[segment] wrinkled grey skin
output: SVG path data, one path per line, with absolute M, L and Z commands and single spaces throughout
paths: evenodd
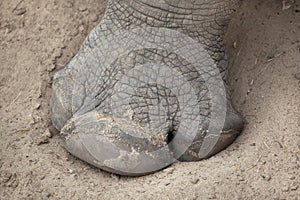
M 65 147 L 70 153 L 91 164 L 107 171 L 123 175 L 129 175 L 133 176 L 142 175 L 156 171 L 167 166 L 163 164 L 173 159 L 176 145 L 167 145 L 177 133 L 178 127 L 183 115 L 176 96 L 170 89 L 158 84 L 146 84 L 134 89 L 134 93 L 130 97 L 130 110 L 125 114 L 116 104 L 112 111 L 111 104 L 114 88 L 122 76 L 129 76 L 128 70 L 149 62 L 155 62 L 177 70 L 185 77 L 196 90 L 200 112 L 200 126 L 196 136 L 187 150 L 181 155 L 175 158 L 181 161 L 197 161 L 212 156 L 230 145 L 243 129 L 243 121 L 231 106 L 229 94 L 227 89 L 226 117 L 222 133 L 217 143 L 209 153 L 204 157 L 199 156 L 199 151 L 210 122 L 210 97 L 207 91 L 208 90 L 200 76 L 193 70 L 193 66 L 183 58 L 173 53 L 158 49 L 141 49 L 133 51 L 116 59 L 108 68 L 104 68 L 104 64 L 116 50 L 108 45 L 105 52 L 99 50 L 103 42 L 102 38 L 113 35 L 120 30 L 131 30 L 138 27 L 163 27 L 178 31 L 192 38 L 203 46 L 220 70 L 223 79 L 226 83 L 226 68 L 227 62 L 223 41 L 223 37 L 228 23 L 232 14 L 239 6 L 239 0 L 190 0 L 186 1 L 170 0 L 109 0 L 104 18 L 100 24 L 89 34 L 77 55 L 70 62 L 65 68 L 55 74 L 53 82 L 53 92 L 51 100 L 51 118 L 55 127 L 60 131 L 65 143 Z M 166 112 L 162 113 L 153 114 L 157 104 Z M 152 152 L 161 148 L 165 150 L 157 154 Z M 130 170 L 122 171 L 123 167 Z

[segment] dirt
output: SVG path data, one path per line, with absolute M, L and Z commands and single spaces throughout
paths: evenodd
M 51 77 L 54 71 L 63 67 L 78 50 L 86 35 L 101 20 L 106 4 L 104 0 L 88 0 L 84 1 L 56 0 L 41 1 L 37 0 L 1 0 L 0 5 L 0 160 L 0 199 L 211 199 L 299 199 L 300 195 L 300 75 L 300 1 L 260 0 L 245 0 L 243 5 L 231 22 L 226 41 L 230 62 L 229 72 L 234 104 L 247 121 L 246 128 L 240 137 L 226 150 L 207 160 L 191 163 L 177 163 L 161 172 L 137 178 L 121 177 L 101 171 L 75 158 L 67 153 L 57 132 L 52 129 L 49 117 L 49 98 L 51 94 Z

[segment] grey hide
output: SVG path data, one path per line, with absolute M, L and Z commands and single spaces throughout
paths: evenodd
M 92 30 L 85 40 L 78 52 L 65 68 L 55 73 L 53 80 L 53 91 L 50 104 L 51 108 L 51 118 L 54 125 L 60 132 L 65 144 L 66 149 L 75 156 L 99 168 L 117 174 L 133 176 L 143 175 L 154 172 L 166 167 L 176 161 L 197 161 L 212 156 L 230 145 L 243 129 L 243 119 L 232 109 L 229 91 L 226 85 L 226 70 L 227 60 L 223 40 L 227 25 L 231 16 L 239 6 L 240 2 L 236 0 L 189 0 L 185 1 L 171 0 L 108 0 L 106 12 L 100 24 Z M 208 142 L 204 143 L 205 138 Z

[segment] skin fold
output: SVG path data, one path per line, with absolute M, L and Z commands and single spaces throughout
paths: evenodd
M 227 59 L 223 42 L 223 38 L 231 16 L 239 6 L 240 2 L 236 0 L 190 0 L 186 1 L 170 0 L 157 0 L 153 1 L 139 0 L 108 0 L 106 12 L 100 24 L 89 34 L 78 52 L 65 68 L 55 74 L 53 81 L 53 91 L 50 104 L 51 118 L 54 125 L 61 133 L 66 148 L 70 153 L 95 166 L 107 171 L 123 175 L 135 176 L 148 174 L 166 167 L 176 161 L 197 161 L 212 156 L 230 145 L 243 129 L 243 120 L 234 110 L 231 105 L 229 90 L 226 85 L 226 73 Z M 216 138 L 214 145 L 205 146 L 205 138 Z M 189 47 L 197 47 L 196 51 Z

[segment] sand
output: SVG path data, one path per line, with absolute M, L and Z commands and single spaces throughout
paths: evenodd
M 49 119 L 49 100 L 51 93 L 51 78 L 54 72 L 64 66 L 75 55 L 84 39 L 91 29 L 99 23 L 107 3 L 102 0 L 88 0 L 84 1 L 56 0 L 1 0 L 0 5 L 0 199 L 152 199 L 299 199 L 300 195 L 300 59 L 300 0 L 288 1 L 284 4 L 279 0 L 245 0 L 243 5 L 231 22 L 226 39 L 226 43 L 230 60 L 229 74 L 234 106 L 246 118 L 247 124 L 241 136 L 226 150 L 207 160 L 191 163 L 177 163 L 166 169 L 155 174 L 134 178 L 116 176 L 95 168 L 73 157 L 64 149 L 60 136 L 53 128 Z

